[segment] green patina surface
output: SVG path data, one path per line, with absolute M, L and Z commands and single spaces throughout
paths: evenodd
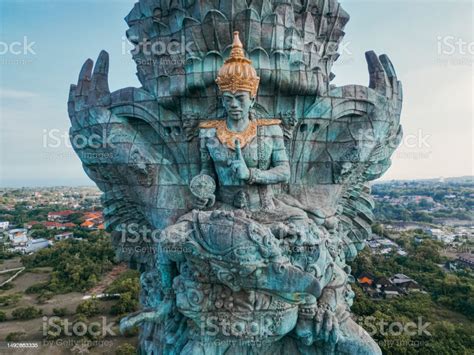
M 141 352 L 150 354 L 380 354 L 380 349 L 370 336 L 349 317 L 353 294 L 350 285 L 353 279 L 347 262 L 354 259 L 371 233 L 373 203 L 367 183 L 381 176 L 390 166 L 390 157 L 401 140 L 402 89 L 388 56 L 367 52 L 370 86 L 333 86 L 331 68 L 339 55 L 336 50 L 349 17 L 336 0 L 229 1 L 209 0 L 140 0 L 127 17 L 129 39 L 136 47 L 132 53 L 142 87 L 109 92 L 108 81 L 109 54 L 102 52 L 96 63 L 86 60 L 76 85 L 72 85 L 68 105 L 71 122 L 71 138 L 101 135 L 106 145 L 74 147 L 86 171 L 103 192 L 104 215 L 119 258 L 142 271 L 142 311 L 122 320 L 122 329 L 139 324 Z M 224 60 L 230 55 L 233 31 L 239 31 L 243 47 L 260 77 L 260 86 L 255 100 L 246 92 L 220 94 L 215 80 Z M 243 130 L 253 121 L 263 122 L 270 119 L 282 122 L 258 125 L 256 136 L 246 146 L 230 148 L 218 139 L 216 128 L 198 128 L 201 122 L 224 120 L 230 130 Z

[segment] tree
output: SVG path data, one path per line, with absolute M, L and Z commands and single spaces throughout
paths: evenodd
M 55 316 L 62 317 L 66 315 L 67 313 L 67 309 L 63 307 L 64 308 L 53 308 L 53 313 Z
M 12 311 L 12 316 L 14 319 L 23 320 L 27 320 L 37 318 L 41 316 L 42 314 L 42 310 L 31 306 L 27 307 L 21 307 L 16 309 Z
M 127 343 L 120 345 L 116 350 L 116 355 L 134 355 L 138 352 L 137 351 L 134 346 L 128 343 Z
M 96 315 L 100 313 L 99 303 L 97 299 L 93 298 L 90 299 L 83 302 L 77 306 L 76 312 L 83 315 L 87 317 L 90 317 Z

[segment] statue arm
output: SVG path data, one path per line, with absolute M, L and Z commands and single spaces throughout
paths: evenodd
M 287 155 L 282 131 L 279 126 L 270 126 L 268 131 L 273 135 L 273 145 L 271 157 L 271 169 L 265 170 L 254 168 L 250 169 L 250 174 L 249 183 L 254 184 L 269 184 L 288 183 L 290 178 L 290 171 L 289 160 Z

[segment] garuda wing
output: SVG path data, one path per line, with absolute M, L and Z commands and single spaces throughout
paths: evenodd
M 81 159 L 85 171 L 103 192 L 103 202 L 106 227 L 112 234 L 117 253 L 120 259 L 147 268 L 154 264 L 153 241 L 160 231 L 189 209 L 188 186 L 190 171 L 188 162 L 183 151 L 190 149 L 188 144 L 183 144 L 172 125 L 164 125 L 159 117 L 166 114 L 158 104 L 154 96 L 142 89 L 128 88 L 110 93 L 108 86 L 108 71 L 109 63 L 108 54 L 104 51 L 99 55 L 95 68 L 91 59 L 86 61 L 80 73 L 77 85 L 71 85 L 68 107 L 71 122 L 70 137 L 75 151 Z
M 400 125 L 400 117 L 402 105 L 402 86 L 388 57 L 384 55 L 379 57 L 373 52 L 366 52 L 370 79 L 369 88 L 356 85 L 332 88 L 327 95 L 318 99 L 304 114 L 304 118 L 295 125 L 290 140 L 292 179 L 289 189 L 290 193 L 299 199 L 308 211 L 325 215 L 328 228 L 334 228 L 336 220 L 344 231 L 345 256 L 347 260 L 352 260 L 365 245 L 365 241 L 370 235 L 373 216 L 373 204 L 368 183 L 382 176 L 391 164 L 390 158 L 402 139 L 402 129 Z

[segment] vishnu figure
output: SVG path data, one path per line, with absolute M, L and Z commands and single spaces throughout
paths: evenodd
M 279 119 L 256 119 L 252 117 L 251 110 L 254 104 L 260 80 L 250 60 L 246 58 L 237 32 L 236 31 L 231 55 L 220 70 L 216 82 L 222 94 L 222 100 L 227 116 L 225 120 L 206 121 L 200 124 L 201 174 L 210 176 L 218 182 L 217 196 L 218 208 L 231 208 L 244 209 L 251 213 L 253 218 L 262 221 L 274 222 L 307 218 L 306 213 L 302 210 L 288 205 L 274 198 L 272 185 L 288 183 L 290 178 L 290 167 Z M 215 197 L 205 199 L 197 197 L 195 206 L 199 208 L 213 207 Z

